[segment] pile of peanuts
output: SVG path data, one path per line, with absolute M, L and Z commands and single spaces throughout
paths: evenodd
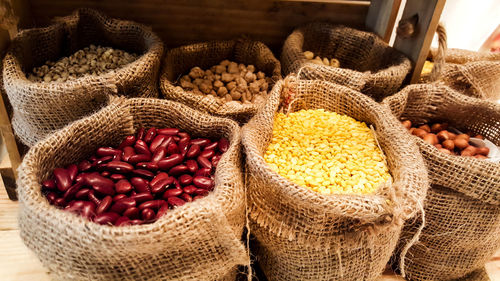
M 470 132 L 463 134 L 456 134 L 447 130 L 448 128 L 448 123 L 443 123 L 425 124 L 412 127 L 412 123 L 410 120 L 402 121 L 403 126 L 408 129 L 410 133 L 420 138 L 437 148 L 440 152 L 451 155 L 469 156 L 479 159 L 488 159 L 489 148 L 485 147 L 476 147 L 469 142 L 470 138 L 472 137 L 480 139 L 484 139 L 483 135 L 474 135 Z
M 304 56 L 313 63 L 321 65 L 336 67 L 336 68 L 340 67 L 340 63 L 337 59 L 333 58 L 329 60 L 327 57 L 322 58 L 318 56 L 315 57 L 313 52 L 309 51 L 305 51 L 304 53 L 303 51 Z
M 367 194 L 376 191 L 379 186 L 391 178 L 387 166 L 383 152 L 379 149 L 374 136 L 365 123 L 357 121 L 351 117 L 320 109 L 315 110 L 302 110 L 286 115 L 278 112 L 274 122 L 272 139 L 264 155 L 264 159 L 275 172 L 295 183 L 322 194 Z
M 99 75 L 115 69 L 119 68 L 136 60 L 138 56 L 134 54 L 130 54 L 124 51 L 111 48 L 91 45 L 90 46 L 76 52 L 68 57 L 64 57 L 55 62 L 48 61 L 42 66 L 33 68 L 32 73 L 28 74 L 28 79 L 33 82 L 65 82 L 71 79 L 74 79 L 82 77 L 86 75 Z
M 119 226 L 143 224 L 154 222 L 171 208 L 179 206 L 206 196 L 214 187 L 214 173 L 222 154 L 229 149 L 229 141 L 224 138 L 215 141 L 205 138 L 192 138 L 186 133 L 173 128 L 156 129 L 152 128 L 148 130 L 140 129 L 136 135 L 126 137 L 118 147 L 99 147 L 91 157 L 76 164 L 54 169 L 52 177 L 42 182 L 42 191 L 49 203 L 70 212 L 76 213 L 96 223 Z
M 255 66 L 251 65 L 246 66 L 243 64 L 224 60 L 217 65 L 213 66 L 208 70 L 203 70 L 199 67 L 193 67 L 188 74 L 181 77 L 178 84 L 182 89 L 187 90 L 199 95 L 209 95 L 218 98 L 227 102 L 236 101 L 242 103 L 258 103 L 263 102 L 268 90 L 271 80 L 264 72 L 256 70 Z

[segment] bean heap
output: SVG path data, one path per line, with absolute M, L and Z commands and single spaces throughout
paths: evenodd
M 42 66 L 33 68 L 32 73 L 28 75 L 28 79 L 33 82 L 65 82 L 69 80 L 79 78 L 88 75 L 99 75 L 115 69 L 119 68 L 136 60 L 138 56 L 134 54 L 130 54 L 124 51 L 111 48 L 92 45 L 90 46 L 76 52 L 68 57 L 64 57 L 55 62 L 48 61 Z
M 218 98 L 227 102 L 236 101 L 247 104 L 252 102 L 257 103 L 262 102 L 267 94 L 268 89 L 271 82 L 270 78 L 266 77 L 264 72 L 256 70 L 255 66 L 251 65 L 245 66 L 244 64 L 223 60 L 220 64 L 213 66 L 208 70 L 203 70 L 199 67 L 193 67 L 188 74 L 181 77 L 178 83 L 181 88 L 192 92 L 199 95 L 209 95 Z
M 206 196 L 214 187 L 214 171 L 223 153 L 228 150 L 229 142 L 224 138 L 214 141 L 204 138 L 193 139 L 186 133 L 173 128 L 156 129 L 152 128 L 148 130 L 139 129 L 136 136 L 127 136 L 118 147 L 99 147 L 91 157 L 76 164 L 72 164 L 64 168 L 55 168 L 52 177 L 42 182 L 42 191 L 50 203 L 67 211 L 79 214 L 98 224 L 108 224 L 118 226 L 143 224 L 153 222 L 166 213 L 169 208 L 177 207 Z
M 324 194 L 348 194 L 352 193 L 365 194 L 374 192 L 381 184 L 390 179 L 390 175 L 382 152 L 378 147 L 375 139 L 370 129 L 365 124 L 350 117 L 321 109 L 315 110 L 302 110 L 286 115 L 278 113 L 274 122 L 272 139 L 263 158 L 275 172 L 288 179 L 311 190 Z
M 472 137 L 480 139 L 484 139 L 483 135 L 475 135 L 470 132 L 463 134 L 456 134 L 447 130 L 449 125 L 445 123 L 423 124 L 418 126 L 413 127 L 411 120 L 402 121 L 403 126 L 408 129 L 410 133 L 420 138 L 437 148 L 440 152 L 451 155 L 469 156 L 479 159 L 488 159 L 489 148 L 485 147 L 477 147 L 470 143 L 470 138 Z
M 327 57 L 322 58 L 318 56 L 315 57 L 313 52 L 309 51 L 305 51 L 304 53 L 303 51 L 304 56 L 313 63 L 321 65 L 336 67 L 336 68 L 340 67 L 340 63 L 337 59 L 333 58 L 329 60 Z

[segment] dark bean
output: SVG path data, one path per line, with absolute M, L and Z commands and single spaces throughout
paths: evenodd
M 195 174 L 195 176 L 202 176 L 207 177 L 211 175 L 211 169 L 209 168 L 202 168 L 198 170 Z
M 130 198 L 132 198 L 138 203 L 140 203 L 153 200 L 154 198 L 152 194 L 148 192 L 144 192 L 142 193 L 138 193 L 134 195 L 130 196 Z
M 218 143 L 218 148 L 221 153 L 225 153 L 228 150 L 229 146 L 229 141 L 225 138 L 221 138 Z
M 55 181 L 53 179 L 49 179 L 42 182 L 42 187 L 49 190 L 53 190 L 57 189 Z
M 135 155 L 136 153 L 133 147 L 129 146 L 127 146 L 123 148 L 122 156 L 122 160 L 127 162 L 129 161 L 131 156 Z
M 186 165 L 180 164 L 182 165 L 178 165 L 170 169 L 168 173 L 170 175 L 175 176 L 186 173 L 189 171 Z
M 154 151 L 156 150 L 158 146 L 160 146 L 163 141 L 164 141 L 167 136 L 163 135 L 157 135 L 151 142 L 149 148 L 150 151 Z
M 208 150 L 206 149 L 202 151 L 199 155 L 201 157 L 203 157 L 209 159 L 215 155 L 215 151 L 213 150 Z
M 199 145 L 195 144 L 196 145 L 191 145 L 191 146 L 188 150 L 186 154 L 186 157 L 189 158 L 195 158 L 199 155 L 201 151 L 201 147 Z
M 157 130 L 157 134 L 166 135 L 175 135 L 179 133 L 179 129 L 173 128 L 165 128 L 163 129 L 159 129 Z
M 63 196 L 63 198 L 65 201 L 69 201 L 73 199 L 78 191 L 82 188 L 83 184 L 83 182 L 79 182 L 77 183 L 76 183 L 66 190 L 66 191 Z
M 138 219 L 133 219 L 135 220 L 131 220 L 127 223 L 130 225 L 140 225 L 144 223 L 142 220 Z
M 49 202 L 49 203 L 53 204 L 54 202 L 58 197 L 57 193 L 53 192 L 48 192 L 50 193 L 47 193 L 46 197 Z
M 87 196 L 90 201 L 97 205 L 100 205 L 101 204 L 101 200 L 95 195 L 95 191 L 92 189 L 91 189 L 88 194 Z
M 139 193 L 150 193 L 150 189 L 148 183 L 145 179 L 138 177 L 134 177 L 130 179 L 130 183 L 134 186 L 136 191 Z
M 211 178 L 199 176 L 195 176 L 192 181 L 195 186 L 199 188 L 207 189 L 208 190 L 212 188 L 214 184 L 213 180 Z
M 126 179 L 122 179 L 117 182 L 116 181 L 115 188 L 116 192 L 119 193 L 124 194 L 129 192 L 132 191 L 133 188 L 131 183 Z
M 104 177 L 108 177 L 112 174 L 108 171 L 104 171 L 99 174 Z
M 126 162 L 120 161 L 111 161 L 106 164 L 106 169 L 111 172 L 118 173 L 128 173 L 132 171 L 133 171 L 134 167 L 130 164 Z
M 145 134 L 144 139 L 143 137 L 144 142 L 149 143 L 147 144 L 151 143 L 151 142 L 154 138 L 155 137 L 157 132 L 156 128 L 150 128 Z
M 181 175 L 178 179 L 179 182 L 182 186 L 186 186 L 192 183 L 193 181 L 193 177 L 189 175 L 185 174 L 183 175 Z
M 151 209 L 149 208 L 145 208 L 147 209 L 143 209 L 141 213 L 143 221 L 149 221 L 155 218 L 156 216 L 155 212 Z
M 177 134 L 180 138 L 184 138 L 189 137 L 191 136 L 186 132 L 178 132 Z
M 188 137 L 181 139 L 178 144 L 179 149 L 179 153 L 184 156 L 185 156 L 188 150 L 189 146 L 190 138 Z
M 55 168 L 53 172 L 57 188 L 62 192 L 64 192 L 69 188 L 71 187 L 72 183 L 71 178 L 70 180 L 69 174 L 67 170 L 62 168 Z
M 78 165 L 78 169 L 80 172 L 84 172 L 90 170 L 92 168 L 92 164 L 87 160 L 82 160 Z
M 148 170 L 142 169 L 134 169 L 132 172 L 133 175 L 145 178 L 152 179 L 154 177 L 154 173 Z
M 94 218 L 94 222 L 103 225 L 107 225 L 105 224 L 111 225 L 115 222 L 117 221 L 120 216 L 119 214 L 111 212 L 105 212 L 107 213 L 102 213 L 95 216 Z
M 183 188 L 183 192 L 189 194 L 193 194 L 196 190 L 198 188 L 193 185 L 189 185 Z
M 106 156 L 113 156 L 116 154 L 120 154 L 123 152 L 119 149 L 116 149 L 112 147 L 99 147 L 96 152 L 97 156 L 101 157 Z
M 105 156 L 98 158 L 94 163 L 94 165 L 97 165 L 105 163 L 110 161 L 113 160 L 114 157 L 112 156 Z
M 125 198 L 115 202 L 111 208 L 111 211 L 114 212 L 121 214 L 122 213 L 129 208 L 135 207 L 136 205 L 136 201 L 132 198 Z
M 184 193 L 179 196 L 179 197 L 185 201 L 187 202 L 191 202 L 193 201 L 192 197 L 188 194 L 186 193 Z
M 144 138 L 145 134 L 145 129 L 143 128 L 139 128 L 137 132 L 137 140 L 142 140 Z
M 212 142 L 209 139 L 205 138 L 199 138 L 191 140 L 191 145 L 197 144 L 198 145 L 202 147 L 204 147 L 210 144 Z
M 76 177 L 78 173 L 78 169 L 77 165 L 73 164 L 69 165 L 66 169 L 70 178 L 71 182 L 72 180 L 73 182 Z
M 217 167 L 218 164 L 220 160 L 222 155 L 216 155 L 212 157 L 211 162 L 213 166 L 213 167 Z
M 96 214 L 100 214 L 105 212 L 111 207 L 112 201 L 112 197 L 110 196 L 105 196 L 101 201 L 99 205 L 98 203 L 96 210 Z
M 157 149 L 156 149 L 153 155 L 151 162 L 157 162 L 164 158 L 166 155 L 166 148 L 161 147 Z
M 197 161 L 200 166 L 206 168 L 210 168 L 210 169 L 212 168 L 212 164 L 207 158 L 199 156 L 198 158 L 197 156 Z
M 169 205 L 176 207 L 184 205 L 187 202 L 185 201 L 184 200 L 177 197 L 169 197 L 167 201 Z
M 118 194 L 114 196 L 113 197 L 113 202 L 116 202 L 123 199 L 127 198 L 127 195 L 125 194 Z
M 175 188 L 180 189 L 182 189 L 182 187 L 179 182 L 176 178 L 174 178 L 173 183 Z
M 178 154 L 180 151 L 178 145 L 172 142 L 173 143 L 168 144 L 167 149 L 167 155 Z
M 204 147 L 205 150 L 215 150 L 218 146 L 218 142 L 216 141 L 214 142 L 213 142 L 209 144 Z
M 174 182 L 174 178 L 172 177 L 168 177 L 166 178 L 161 180 L 155 183 L 155 185 L 151 185 L 151 192 L 156 194 L 159 193 L 163 193 L 168 187 L 170 185 Z
M 115 226 L 125 226 L 129 224 L 129 218 L 125 216 L 122 216 L 118 218 L 114 223 Z
M 75 201 L 73 201 L 69 202 L 65 208 L 63 208 L 67 211 L 79 214 L 81 210 L 84 205 L 85 201 L 79 200 Z
M 88 197 L 88 195 L 91 189 L 87 188 L 83 188 L 81 189 L 75 194 L 75 198 L 81 200 L 87 199 Z
M 96 206 L 93 202 L 87 201 L 85 201 L 83 206 L 81 209 L 81 215 L 88 219 L 92 220 L 94 217 L 96 213 Z
M 135 219 L 139 218 L 139 216 L 140 210 L 136 207 L 132 207 L 130 208 L 129 208 L 123 212 L 123 215 L 129 218 L 130 219 Z
M 173 154 L 166 158 L 159 161 L 157 162 L 159 169 L 163 170 L 167 170 L 173 167 L 182 163 L 184 158 L 183 157 L 181 154 Z
M 161 206 L 156 215 L 156 219 L 160 218 L 162 216 L 167 213 L 169 208 L 168 204 L 164 204 L 166 205 Z
M 102 194 L 107 195 L 114 195 L 115 192 L 114 187 L 114 182 L 111 180 L 100 175 L 96 173 L 92 173 L 90 174 L 86 174 L 84 178 L 85 183 L 92 186 L 96 191 Z
M 157 146 L 155 150 L 161 147 L 167 149 L 167 150 L 167 155 L 168 153 L 168 147 L 173 141 L 173 137 L 171 136 L 166 136 L 165 138 L 160 145 Z
M 158 209 L 163 205 L 167 203 L 163 200 L 150 200 L 152 201 L 147 201 L 139 205 L 139 210 L 142 210 L 147 208 L 154 209 Z
M 202 196 L 204 196 L 208 195 L 208 191 L 205 189 L 199 188 L 195 190 L 194 194 Z
M 137 164 L 136 165 L 137 168 L 142 168 L 151 171 L 157 171 L 159 168 L 157 163 L 149 162 L 141 162 Z
M 167 173 L 163 172 L 161 172 L 157 174 L 154 178 L 154 179 L 151 180 L 150 185 L 150 186 L 154 186 L 155 185 L 160 181 L 169 177 Z
M 125 147 L 129 147 L 135 144 L 136 140 L 135 136 L 131 135 L 133 136 L 127 136 L 121 143 L 118 148 L 123 150 Z
M 132 164 L 136 164 L 142 162 L 149 162 L 151 159 L 151 155 L 141 154 L 136 154 L 129 157 L 128 162 Z
M 190 173 L 195 173 L 199 168 L 197 162 L 194 160 L 187 160 L 185 163 L 185 164 L 187 167 Z
M 174 189 L 169 189 L 165 191 L 162 197 L 166 200 L 170 197 L 174 197 L 178 196 L 183 193 L 183 190 L 181 189 L 176 188 Z
M 148 146 L 145 141 L 141 140 L 137 140 L 134 146 L 135 151 L 140 154 L 151 155 L 151 153 Z M 140 162 L 144 162 L 146 161 L 142 161 Z
M 200 199 L 205 197 L 206 196 L 197 195 L 193 197 L 193 201 Z
M 56 198 L 54 201 L 54 205 L 58 206 L 59 207 L 64 207 L 68 204 L 67 203 L 63 198 Z
M 110 177 L 113 181 L 118 181 L 122 179 L 123 179 L 127 178 L 122 174 L 111 174 Z

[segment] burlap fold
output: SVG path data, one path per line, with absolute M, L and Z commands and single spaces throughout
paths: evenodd
M 402 221 L 416 214 L 418 205 L 423 203 L 428 183 L 423 161 L 414 142 L 390 112 L 366 96 L 349 88 L 324 81 L 290 81 L 287 77 L 286 82 L 281 81 L 276 84 L 267 103 L 242 129 L 242 141 L 246 154 L 249 215 L 252 233 L 256 238 L 255 256 L 269 280 L 373 280 L 381 274 L 397 243 L 402 226 Z M 374 195 L 321 195 L 291 182 L 272 171 L 264 161 L 263 155 L 272 137 L 273 121 L 282 96 L 292 91 L 299 101 L 292 104 L 292 111 L 298 110 L 298 104 L 306 104 L 308 109 L 321 108 L 350 116 L 373 125 L 380 145 L 386 155 L 393 182 L 380 187 Z
M 132 97 L 158 97 L 157 83 L 161 57 L 163 52 L 163 43 L 148 27 L 129 21 L 111 19 L 96 11 L 88 9 L 80 9 L 69 16 L 56 19 L 53 25 L 43 28 L 35 28 L 22 31 L 13 40 L 3 62 L 4 69 L 3 78 L 6 91 L 13 108 L 13 127 L 20 140 L 27 145 L 31 146 L 48 134 L 99 109 L 106 103 L 106 96 L 111 93 Z M 119 69 L 97 76 L 87 76 L 65 82 L 31 82 L 26 77 L 33 67 L 43 65 L 47 60 L 56 61 L 61 57 L 69 55 L 91 44 L 109 46 L 140 55 L 137 60 Z
M 191 68 L 197 66 L 205 70 L 217 64 L 226 59 L 248 65 L 252 64 L 258 70 L 263 72 L 275 82 L 281 79 L 281 68 L 280 63 L 274 56 L 270 49 L 262 43 L 257 41 L 251 41 L 247 39 L 237 39 L 239 40 L 219 41 L 215 41 L 200 43 L 179 47 L 168 51 L 163 63 L 160 80 L 160 88 L 163 96 L 168 99 L 180 102 L 198 110 L 219 116 L 228 117 L 241 122 L 245 122 L 257 112 L 258 104 L 229 104 L 225 102 L 206 95 L 198 95 L 182 90 L 176 89 L 175 85 L 177 80 L 183 75 L 187 74 Z
M 241 169 L 241 150 L 239 126 L 233 121 L 200 113 L 183 105 L 166 100 L 137 98 L 127 100 L 115 99 L 105 108 L 56 132 L 37 144 L 28 152 L 19 169 L 18 189 L 20 206 L 19 221 L 21 238 L 50 271 L 55 279 L 66 280 L 234 280 L 236 266 L 248 263 L 247 253 L 241 241 L 241 237 L 245 221 L 245 202 L 243 181 Z M 218 138 L 225 137 L 230 141 L 229 150 L 222 156 L 215 174 L 215 189 L 208 196 L 172 210 L 152 224 L 120 227 L 98 225 L 83 218 L 50 205 L 41 192 L 40 182 L 50 175 L 53 169 L 79 160 L 87 156 L 100 146 L 117 145 L 125 136 L 133 133 L 138 127 L 178 127 L 195 136 Z
M 413 137 L 417 143 L 424 158 L 429 174 L 430 187 L 425 203 L 425 212 L 426 224 L 420 237 L 420 241 L 409 250 L 405 263 L 405 270 L 410 280 L 450 280 L 463 277 L 476 270 L 482 268 L 500 246 L 500 165 L 487 161 L 441 153 L 434 147 L 417 137 Z M 390 107 L 396 117 L 411 120 L 415 124 L 435 121 L 446 122 L 462 131 L 471 131 L 476 134 L 480 134 L 497 145 L 500 145 L 500 105 L 490 102 L 462 95 L 445 85 L 410 85 L 396 95 L 386 98 L 382 103 Z M 407 224 L 402 235 L 402 243 L 414 234 L 419 224 Z
M 289 35 L 284 44 L 281 56 L 281 60 L 284 75 L 300 72 L 301 77 L 308 79 L 319 79 L 344 85 L 379 100 L 396 92 L 400 87 L 411 68 L 411 63 L 409 59 L 388 45 L 375 34 L 362 31 L 342 26 L 325 23 L 312 23 L 297 29 Z M 339 59 L 341 68 L 319 65 L 309 62 L 304 55 L 303 51 L 312 51 L 316 56 Z

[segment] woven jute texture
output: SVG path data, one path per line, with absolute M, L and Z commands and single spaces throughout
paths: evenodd
M 181 104 L 165 100 L 141 98 L 126 99 L 114 97 L 109 105 L 91 116 L 77 121 L 51 135 L 31 148 L 19 168 L 18 190 L 20 206 L 19 221 L 21 238 L 51 272 L 53 278 L 60 280 L 227 280 L 234 279 L 236 266 L 248 264 L 248 256 L 241 239 L 245 221 L 245 200 L 242 171 L 240 131 L 237 122 L 201 113 Z M 226 137 L 230 142 L 229 150 L 222 156 L 215 174 L 215 189 L 208 196 L 172 210 L 152 224 L 118 227 L 99 225 L 83 218 L 50 205 L 41 193 L 40 182 L 50 175 L 53 169 L 82 159 L 101 146 L 118 145 L 123 138 L 139 128 L 139 127 L 176 127 L 193 135 L 213 138 Z
M 413 140 L 406 134 L 396 118 L 388 111 L 367 96 L 346 87 L 319 80 L 290 81 L 286 78 L 285 82 L 281 81 L 276 84 L 267 103 L 259 111 L 242 129 L 242 142 L 246 153 L 247 169 L 247 192 L 251 232 L 256 238 L 255 254 L 268 280 L 373 280 L 382 272 L 396 245 L 404 220 L 413 216 L 418 212 L 418 205 L 422 205 L 428 185 L 426 172 L 423 161 Z M 263 155 L 272 137 L 273 121 L 282 97 L 292 92 L 297 101 L 290 106 L 292 111 L 299 109 L 300 103 L 310 109 L 321 108 L 350 116 L 374 126 L 378 141 L 387 158 L 388 165 L 393 178 L 392 184 L 383 185 L 372 195 L 321 195 L 289 181 L 271 170 L 263 159 Z
M 27 145 L 31 146 L 48 134 L 101 108 L 106 102 L 106 96 L 112 93 L 132 97 L 158 97 L 157 84 L 161 57 L 163 53 L 163 43 L 148 27 L 129 21 L 111 19 L 96 11 L 88 9 L 80 9 L 69 16 L 55 19 L 53 25 L 47 27 L 24 30 L 14 39 L 3 61 L 4 70 L 3 79 L 6 91 L 13 108 L 13 127 L 20 140 Z M 33 67 L 43 65 L 47 60 L 56 61 L 63 56 L 67 56 L 92 44 L 116 48 L 140 55 L 137 60 L 119 69 L 97 76 L 91 75 L 65 82 L 31 82 L 26 77 Z
M 281 56 L 281 60 L 284 75 L 300 72 L 302 78 L 311 79 L 319 79 L 341 84 L 362 92 L 378 100 L 388 95 L 394 94 L 400 87 L 411 68 L 410 60 L 381 40 L 377 35 L 342 26 L 325 23 L 311 23 L 295 30 L 285 41 Z M 319 65 L 310 62 L 304 57 L 303 51 L 311 51 L 320 57 L 335 58 L 339 60 L 341 68 Z
M 226 103 L 208 95 L 198 95 L 176 88 L 175 83 L 181 76 L 187 74 L 191 68 L 197 66 L 205 70 L 217 64 L 226 59 L 248 65 L 252 64 L 258 70 L 263 72 L 275 82 L 281 79 L 281 68 L 280 63 L 274 56 L 270 49 L 261 42 L 244 39 L 221 41 L 215 41 L 200 43 L 179 47 L 168 51 L 162 67 L 162 73 L 160 77 L 160 87 L 162 95 L 167 99 L 180 102 L 198 110 L 219 116 L 229 117 L 240 122 L 245 122 L 257 112 L 258 108 L 258 104 L 238 104 Z
M 425 203 L 425 216 L 426 224 L 420 237 L 420 241 L 408 251 L 405 270 L 410 280 L 449 280 L 462 277 L 478 269 L 482 268 L 500 246 L 500 165 L 490 162 L 469 157 L 462 157 L 444 154 L 417 137 L 413 137 L 417 143 L 424 158 L 429 174 L 430 187 Z M 415 124 L 435 121 L 446 122 L 462 131 L 471 131 L 476 134 L 480 134 L 497 145 L 500 145 L 500 104 L 461 95 L 445 85 L 410 85 L 399 93 L 384 100 L 383 104 L 387 105 L 398 118 L 411 120 Z M 416 231 L 418 223 L 406 225 L 403 231 L 402 243 Z
M 476 52 L 459 49 L 448 49 L 446 52 L 445 60 L 440 79 L 444 84 L 466 95 L 479 98 L 494 100 L 500 99 L 500 53 Z

